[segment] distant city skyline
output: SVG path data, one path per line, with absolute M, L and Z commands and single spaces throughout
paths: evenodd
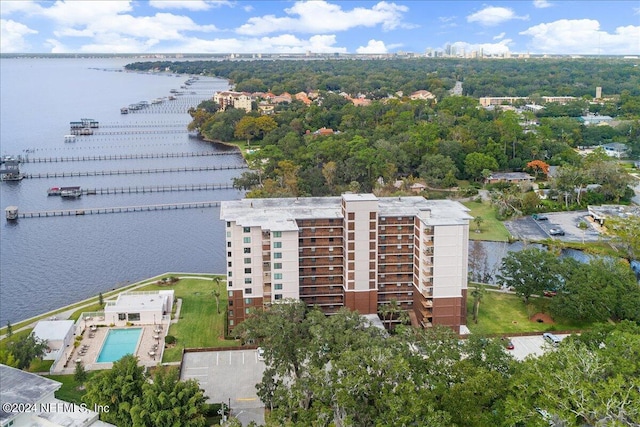
M 477 1 L 327 1 L 323 0 L 307 1 L 157 0 L 141 1 L 1 1 L 0 5 L 0 53 L 206 53 L 267 54 L 273 53 L 364 54 L 448 52 L 452 54 L 469 56 L 473 52 L 482 52 L 486 55 L 548 54 L 554 55 L 640 55 L 640 1 L 578 1 L 534 0 L 481 2 Z

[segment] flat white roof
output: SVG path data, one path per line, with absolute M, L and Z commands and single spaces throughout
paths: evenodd
M 121 311 L 125 312 L 138 311 L 153 311 L 151 310 L 163 311 L 164 303 L 167 297 L 166 295 L 158 294 L 135 294 L 121 293 L 117 299 L 115 304 L 106 306 L 105 311 Z
M 238 225 L 247 227 L 258 226 L 270 231 L 294 231 L 298 230 L 296 219 L 321 219 L 332 218 L 343 219 L 341 208 L 341 201 L 343 197 L 348 201 L 357 200 L 378 201 L 378 213 L 379 217 L 392 216 L 412 216 L 417 215 L 422 211 L 429 210 L 430 214 L 428 218 L 421 217 L 427 225 L 445 225 L 466 224 L 468 220 L 473 218 L 468 214 L 469 209 L 459 202 L 448 200 L 428 200 L 420 196 L 394 197 L 377 197 L 372 194 L 345 194 L 341 197 L 276 198 L 264 199 L 245 199 L 234 201 L 221 201 L 220 218 L 226 221 L 235 221 Z
M 41 320 L 36 325 L 32 332 L 37 338 L 53 341 L 64 340 L 70 330 L 74 325 L 74 321 L 70 320 Z

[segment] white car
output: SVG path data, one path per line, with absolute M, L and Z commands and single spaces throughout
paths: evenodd
M 264 361 L 264 349 L 262 347 L 258 347 L 257 350 L 257 359 L 260 361 Z

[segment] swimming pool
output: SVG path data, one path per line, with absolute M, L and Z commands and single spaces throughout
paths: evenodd
M 100 363 L 107 362 L 113 362 L 118 360 L 127 354 L 135 354 L 136 348 L 141 334 L 142 328 L 129 328 L 125 329 L 113 329 L 109 330 L 102 347 L 96 362 Z

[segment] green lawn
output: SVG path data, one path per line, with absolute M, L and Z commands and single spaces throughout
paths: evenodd
M 78 405 L 82 403 L 82 397 L 85 392 L 84 388 L 74 380 L 74 375 L 48 375 L 47 378 L 60 382 L 62 385 L 60 389 L 55 393 L 55 397 L 65 401 L 74 403 Z M 90 381 L 90 378 L 101 371 L 87 371 L 87 381 Z
M 472 219 L 470 222 L 469 240 L 497 241 L 508 242 L 511 236 L 509 232 L 505 227 L 502 222 L 496 219 L 495 210 L 490 204 L 479 202 L 465 202 L 464 205 L 471 210 L 469 214 L 475 218 L 479 216 L 483 218 L 480 227 L 480 233 L 476 233 L 476 224 Z
M 216 301 L 213 293 L 216 288 L 215 280 L 190 279 L 182 279 L 174 285 L 159 285 L 155 284 L 144 287 L 142 290 L 174 289 L 176 298 L 182 299 L 182 304 L 179 321 L 170 327 L 168 334 L 176 337 L 177 341 L 174 347 L 165 349 L 163 362 L 179 361 L 183 348 L 240 346 L 240 341 L 224 339 L 224 322 L 227 302 L 226 282 L 223 277 L 218 288 L 220 295 L 220 313 L 217 312 Z
M 522 299 L 513 294 L 509 294 L 498 292 L 486 292 L 480 304 L 478 323 L 474 325 L 472 314 L 473 298 L 469 296 L 467 300 L 467 325 L 472 333 L 484 335 L 537 332 L 584 329 L 590 325 L 560 321 L 556 321 L 552 324 L 534 322 L 529 320 L 530 316 L 539 312 L 545 312 L 546 306 L 549 300 L 545 298 L 531 298 L 529 305 L 525 306 Z

